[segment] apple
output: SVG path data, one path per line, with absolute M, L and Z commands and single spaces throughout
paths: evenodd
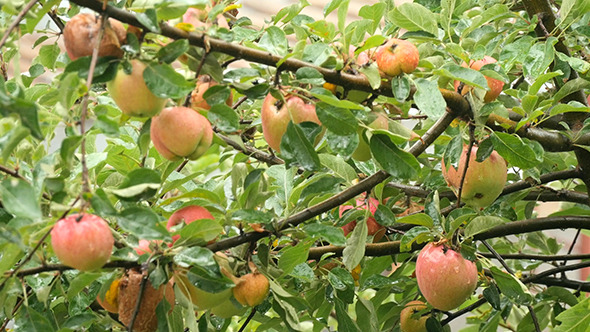
M 106 221 L 96 215 L 86 214 L 76 214 L 70 215 L 58 221 L 51 231 L 51 241 L 53 249 L 58 259 L 65 265 L 72 267 L 81 271 L 88 271 L 100 268 L 109 260 L 114 244 L 114 239 L 109 226 Z
M 191 7 L 184 13 L 182 19 L 183 23 L 187 23 L 190 24 L 196 28 L 206 29 L 212 26 L 211 20 L 208 20 L 208 11 L 211 9 L 208 7 L 204 10 Z M 215 19 L 213 23 L 220 27 L 230 29 L 229 25 L 223 14 L 219 14 Z
M 186 107 L 179 106 L 166 108 L 160 112 L 160 114 L 152 118 L 150 132 L 152 141 L 157 151 L 165 158 L 173 161 L 182 158 L 187 158 L 191 160 L 195 160 L 205 153 L 212 143 L 213 137 L 213 130 L 211 125 L 207 119 L 196 111 Z
M 419 53 L 417 48 L 410 41 L 393 38 L 388 41 L 377 49 L 375 56 L 378 68 L 384 73 L 390 76 L 397 76 L 402 73 L 411 73 L 417 68 L 419 61 Z
M 417 259 L 415 272 L 419 289 L 429 304 L 431 304 L 434 308 L 445 311 L 451 310 L 456 308 L 466 301 L 472 294 L 477 287 L 478 277 L 478 272 L 475 263 L 465 259 L 457 252 L 446 245 L 442 244 L 428 243 L 420 252 Z
M 134 248 L 134 249 L 138 255 L 141 255 L 152 252 L 152 247 L 151 249 L 152 243 L 153 243 L 159 246 L 164 242 L 161 240 L 150 240 L 150 241 L 143 239 L 142 239 L 138 241 L 138 246 Z
M 386 228 L 375 221 L 374 215 L 380 202 L 377 199 L 370 197 L 368 203 L 371 216 L 367 219 L 368 235 L 374 235 L 374 241 L 378 241 L 382 238 L 385 233 Z M 345 236 L 352 232 L 356 226 L 356 221 L 352 221 L 342 227 Z M 356 200 L 357 205 L 356 209 L 363 210 L 367 210 L 367 204 L 363 196 Z M 350 205 L 341 205 L 339 208 L 339 216 L 342 217 L 345 212 L 349 210 L 355 208 Z
M 100 293 L 96 299 L 100 306 L 109 312 L 114 313 L 118 313 L 118 287 L 121 279 L 115 279 L 111 283 L 109 288 L 101 299 Z
M 426 322 L 430 315 L 423 316 L 416 318 L 412 317 L 413 314 L 423 310 L 428 307 L 421 301 L 409 301 L 400 314 L 400 326 L 401 332 L 427 332 L 426 326 Z
M 359 138 L 359 143 L 356 149 L 351 156 L 354 159 L 358 161 L 368 161 L 371 157 L 370 147 L 365 139 L 365 135 L 362 133 L 366 132 L 369 139 L 370 139 L 370 131 L 360 127 L 358 129 Z M 388 130 L 389 127 L 388 122 L 388 118 L 385 113 L 375 112 L 371 112 L 369 115 L 370 118 L 374 119 L 368 126 L 369 128 L 374 129 L 379 129 Z
M 206 91 L 211 87 L 219 84 L 213 80 L 209 75 L 200 75 L 197 80 L 196 87 L 192 92 L 190 96 L 190 107 L 195 110 L 211 110 L 211 105 L 209 105 L 203 96 Z M 230 97 L 226 100 L 226 104 L 231 107 L 233 102 L 232 96 L 230 93 Z
M 461 200 L 471 207 L 478 208 L 483 208 L 488 206 L 493 203 L 502 192 L 507 179 L 507 166 L 505 160 L 495 151 L 486 159 L 481 163 L 476 161 L 477 147 L 474 146 L 471 151 L 468 168 L 466 172 L 461 195 Z M 467 158 L 467 151 L 468 147 L 464 146 L 459 162 L 459 170 L 455 169 L 451 164 L 448 168 L 444 163 L 444 157 L 441 163 L 442 173 L 448 185 L 457 196 L 461 179 Z
M 241 316 L 246 312 L 247 308 L 246 306 L 243 306 L 237 303 L 230 298 L 222 302 L 218 305 L 212 308 L 211 308 L 210 312 L 214 315 L 218 316 L 218 317 L 227 319 L 236 316 Z
M 195 205 L 191 205 L 182 208 L 174 212 L 170 217 L 167 223 L 166 227 L 168 231 L 172 231 L 172 227 L 182 223 L 189 224 L 196 220 L 205 219 L 209 219 L 213 220 L 215 219 L 211 213 L 204 207 Z M 173 242 L 177 241 L 180 235 L 173 235 L 172 238 Z
M 145 83 L 143 73 L 147 65 L 139 60 L 135 59 L 130 61 L 133 70 L 128 75 L 121 67 L 118 71 L 114 79 L 106 83 L 108 92 L 114 101 L 125 115 L 137 117 L 151 117 L 159 113 L 166 105 L 167 99 L 159 98 L 151 92 Z
M 484 102 L 488 103 L 495 100 L 499 96 L 502 91 L 504 84 L 502 81 L 487 76 L 483 76 L 486 78 L 489 89 L 484 97 Z M 468 67 L 475 70 L 480 70 L 484 65 L 497 62 L 497 60 L 492 57 L 488 56 L 484 56 L 483 60 L 476 60 L 478 61 L 471 60 L 469 66 L 465 63 L 461 63 L 463 67 Z M 460 81 L 454 81 L 454 87 L 457 92 L 459 88 Z M 464 96 L 470 89 L 464 87 L 461 92 Z
M 317 116 L 314 104 L 307 103 L 301 98 L 295 95 L 289 95 L 285 96 L 285 100 L 278 100 L 269 93 L 264 100 L 261 110 L 261 117 L 263 133 L 265 139 L 270 147 L 279 153 L 281 140 L 287 129 L 288 123 L 291 121 L 296 124 L 303 122 L 312 122 L 321 125 L 321 123 Z
M 91 56 L 95 47 L 101 26 L 101 17 L 88 13 L 81 13 L 71 18 L 65 25 L 63 33 L 64 39 L 64 45 L 71 60 L 75 60 L 80 57 Z M 123 52 L 120 47 L 125 42 L 126 34 L 124 27 L 120 22 L 110 19 L 108 27 L 105 27 L 102 39 L 100 43 L 98 54 L 100 56 L 106 56 L 123 57 Z
M 244 275 L 236 280 L 236 285 L 233 289 L 233 294 L 235 298 L 240 304 L 252 307 L 261 304 L 266 298 L 268 294 L 270 285 L 267 277 L 255 270 L 254 272 Z
M 172 280 L 162 285 L 156 290 L 148 279 L 143 290 L 139 311 L 133 325 L 133 331 L 142 332 L 152 332 L 157 330 L 158 322 L 156 314 L 156 308 L 161 301 L 165 298 L 171 307 L 170 313 L 175 304 L 175 299 Z M 127 327 L 130 323 L 134 313 L 140 290 L 142 278 L 142 273 L 136 270 L 128 270 L 121 280 L 119 284 L 118 302 L 119 306 L 119 320 Z

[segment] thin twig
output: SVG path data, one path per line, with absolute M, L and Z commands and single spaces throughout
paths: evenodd
M 9 26 L 4 33 L 4 35 L 0 41 L 0 48 L 2 48 L 6 42 L 9 37 L 11 32 L 18 26 L 21 21 L 25 16 L 32 8 L 38 1 L 39 0 L 32 0 L 28 3 L 27 3 L 21 12 L 19 13 L 15 19 Z
M 0 171 L 5 173 L 13 177 L 20 179 L 29 183 L 29 181 L 18 172 L 19 171 L 13 170 L 2 165 L 0 165 Z M 43 198 L 48 199 L 46 200 L 51 200 L 51 196 L 48 193 L 44 192 L 42 194 Z
M 505 261 L 498 252 L 494 250 L 492 246 L 486 241 L 482 240 L 482 244 L 490 251 L 501 264 L 507 272 L 513 276 L 515 276 L 513 270 L 509 267 Z M 541 330 L 539 324 L 538 319 L 534 311 L 534 308 L 529 304 L 526 305 L 528 309 L 536 331 L 541 332 Z
M 217 132 L 217 136 L 220 138 L 230 146 L 246 155 L 255 159 L 266 163 L 269 165 L 273 165 L 284 164 L 283 160 L 273 155 L 268 154 L 259 150 L 244 144 L 242 145 L 228 137 L 224 135 Z
M 256 307 L 253 307 L 249 315 L 244 322 L 238 331 L 239 332 L 243 332 L 246 327 L 254 316 L 256 312 Z
M 567 253 L 568 257 L 571 254 L 579 236 L 581 233 L 581 229 L 578 229 L 570 246 Z M 567 260 L 565 260 L 565 258 L 561 264 L 562 266 L 567 264 Z M 565 272 L 563 272 L 562 275 L 563 278 L 565 278 Z
M 469 136 L 470 138 L 465 160 L 464 168 L 462 173 L 458 190 L 456 205 L 456 208 L 460 208 L 461 204 L 461 197 L 464 183 L 466 175 L 470 162 L 472 149 L 475 142 L 474 132 L 475 130 L 475 125 L 470 122 L 469 125 Z M 459 169 L 461 166 L 459 164 Z

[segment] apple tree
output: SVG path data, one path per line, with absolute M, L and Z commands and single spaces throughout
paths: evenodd
M 590 137 L 587 93 L 590 89 L 590 2 L 583 0 L 457 0 L 375 1 L 360 8 L 357 21 L 346 21 L 350 0 L 326 0 L 321 17 L 305 15 L 306 0 L 294 1 L 258 26 L 240 12 L 241 4 L 231 0 L 41 1 L 0 1 L 0 331 L 448 331 L 459 322 L 465 331 L 586 331 L 590 322 L 590 284 L 579 277 L 579 271 L 590 266 L 590 254 L 571 253 L 590 228 Z M 543 201 L 562 202 L 548 217 L 539 217 L 535 208 Z M 32 64 L 22 69 L 20 60 L 31 51 L 21 38 L 34 37 Z M 555 237 L 568 228 L 574 235 L 563 244 Z

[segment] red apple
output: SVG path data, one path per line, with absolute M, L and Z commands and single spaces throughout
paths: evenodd
M 256 271 L 245 275 L 237 279 L 236 285 L 233 289 L 233 295 L 240 304 L 252 307 L 257 306 L 265 300 L 268 294 L 270 285 L 268 278 L 259 272 Z
M 289 121 L 293 121 L 293 123 L 298 124 L 302 122 L 312 122 L 321 125 L 316 113 L 315 104 L 307 103 L 299 97 L 294 95 L 285 96 L 285 101 L 275 99 L 269 92 L 262 104 L 261 114 L 262 127 L 264 137 L 270 147 L 280 153 L 280 146 L 281 140 L 287 129 Z
M 146 85 L 143 77 L 143 73 L 146 67 L 144 63 L 139 60 L 131 60 L 132 72 L 128 75 L 121 67 L 118 71 L 114 79 L 108 82 L 106 86 L 109 93 L 112 98 L 123 113 L 129 116 L 142 117 L 151 117 L 157 114 L 162 110 L 166 103 L 167 99 L 160 98 L 153 94 Z
M 368 131 L 362 127 L 359 126 L 358 130 L 359 138 L 359 143 L 356 149 L 351 156 L 354 159 L 360 161 L 368 161 L 371 157 L 370 147 L 364 137 L 363 133 L 366 131 L 370 136 L 370 131 Z M 369 128 L 374 129 L 382 129 L 387 130 L 389 127 L 387 115 L 384 113 L 375 112 L 371 112 L 368 116 L 375 118 L 368 126 Z
M 101 18 L 93 14 L 85 13 L 80 13 L 70 19 L 66 24 L 63 31 L 64 41 L 64 45 L 69 56 L 73 60 L 86 56 L 91 56 L 98 39 L 101 26 Z M 126 36 L 125 30 L 120 22 L 113 20 L 109 20 L 109 26 L 105 27 L 102 39 L 100 43 L 98 56 L 114 56 L 119 58 L 123 56 L 123 52 L 120 47 Z M 125 36 L 123 40 L 119 39 Z
M 421 301 L 409 301 L 400 314 L 400 326 L 401 332 L 427 332 L 426 326 L 426 322 L 429 317 L 429 315 L 419 317 L 415 318 L 412 315 L 427 308 L 427 306 Z
M 376 222 L 374 215 L 377 209 L 377 207 L 380 203 L 377 199 L 370 197 L 368 203 L 371 216 L 367 219 L 368 235 L 374 235 L 374 240 L 376 241 L 380 240 L 383 236 L 385 232 L 385 227 Z M 356 221 L 353 221 L 341 227 L 342 228 L 345 236 L 352 232 L 356 226 Z M 356 200 L 357 205 L 356 209 L 363 210 L 367 210 L 367 204 L 364 198 L 361 197 Z M 341 205 L 339 208 L 339 216 L 342 217 L 345 212 L 353 208 L 353 206 L 349 205 Z
M 484 102 L 488 103 L 495 100 L 499 96 L 502 91 L 504 84 L 502 81 L 487 76 L 483 76 L 486 78 L 489 89 L 484 97 Z M 475 70 L 480 70 L 484 65 L 497 62 L 497 60 L 492 57 L 488 56 L 484 56 L 483 60 L 476 60 L 478 61 L 471 60 L 469 66 L 465 63 L 462 64 L 463 67 L 468 67 Z M 454 87 L 457 92 L 461 82 L 460 81 L 454 81 Z M 464 96 L 470 89 L 464 87 L 461 92 Z
M 175 306 L 175 298 L 172 281 L 166 283 L 162 285 L 156 290 L 148 279 L 143 290 L 140 306 L 133 325 L 133 331 L 142 332 L 152 332 L 157 330 L 158 320 L 155 313 L 157 305 L 165 298 L 172 308 Z M 141 283 L 143 278 L 142 273 L 135 270 L 128 270 L 125 276 L 122 277 L 119 286 L 118 301 L 119 311 L 119 320 L 127 327 L 134 316 L 135 309 L 141 287 Z
M 190 99 L 190 107 L 195 110 L 211 110 L 211 105 L 208 104 L 206 100 L 203 96 L 206 91 L 211 87 L 219 84 L 213 80 L 209 75 L 201 75 L 197 80 L 196 86 L 191 94 Z M 232 96 L 230 93 L 230 97 L 226 100 L 226 104 L 231 107 L 233 102 Z
M 109 260 L 114 244 L 114 239 L 109 226 L 106 221 L 96 215 L 88 214 L 73 214 L 57 222 L 51 232 L 51 241 L 53 249 L 58 259 L 65 265 L 72 267 L 81 271 L 88 271 L 100 268 Z
M 428 243 L 421 251 L 418 256 L 416 264 L 416 277 L 419 288 L 425 298 L 434 308 L 445 311 L 451 310 L 456 308 L 466 301 L 472 294 L 477 286 L 478 274 L 476 265 L 472 262 L 463 258 L 462 255 L 443 244 Z
M 483 208 L 488 206 L 493 203 L 502 192 L 507 179 L 507 166 L 505 160 L 495 151 L 486 159 L 481 163 L 476 161 L 477 147 L 474 146 L 471 151 L 468 168 L 466 172 L 461 195 L 461 200 L 467 204 L 475 208 Z M 448 168 L 444 163 L 444 158 L 441 162 L 442 173 L 449 187 L 458 195 L 458 191 L 461 179 L 467 158 L 467 151 L 468 147 L 464 146 L 459 162 L 459 170 L 455 169 L 452 165 Z
M 197 112 L 187 107 L 171 107 L 163 109 L 160 114 L 152 118 L 150 132 L 152 141 L 157 151 L 165 158 L 169 160 L 177 160 L 181 158 L 187 158 L 191 160 L 195 160 L 205 153 L 212 143 L 213 135 L 212 126 L 206 118 Z
M 392 76 L 397 76 L 402 73 L 411 73 L 417 68 L 419 60 L 419 52 L 415 45 L 408 41 L 393 38 L 377 49 L 375 56 L 378 68 L 387 75 Z
M 151 246 L 153 242 L 157 245 L 160 245 L 164 242 L 161 240 L 153 240 L 149 241 L 144 239 L 142 239 L 138 241 L 138 246 L 134 248 L 134 249 L 138 255 L 141 255 L 152 252 Z
M 211 213 L 204 207 L 195 205 L 191 205 L 182 208 L 174 212 L 169 219 L 166 226 L 167 230 L 171 231 L 172 227 L 184 222 L 185 224 L 189 224 L 196 220 L 205 219 L 209 219 L 213 220 L 215 219 Z M 179 235 L 173 235 L 172 238 L 174 243 L 181 236 Z

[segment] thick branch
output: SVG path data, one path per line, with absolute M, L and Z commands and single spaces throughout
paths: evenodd
M 21 277 L 30 275 L 34 275 L 45 272 L 58 271 L 63 271 L 70 270 L 74 269 L 74 268 L 61 264 L 48 264 L 26 269 L 19 270 L 15 275 Z M 135 261 L 113 261 L 107 263 L 102 267 L 103 269 L 112 268 L 125 268 L 127 269 L 139 267 L 142 265 Z M 12 271 L 5 272 L 3 277 L 11 277 Z

